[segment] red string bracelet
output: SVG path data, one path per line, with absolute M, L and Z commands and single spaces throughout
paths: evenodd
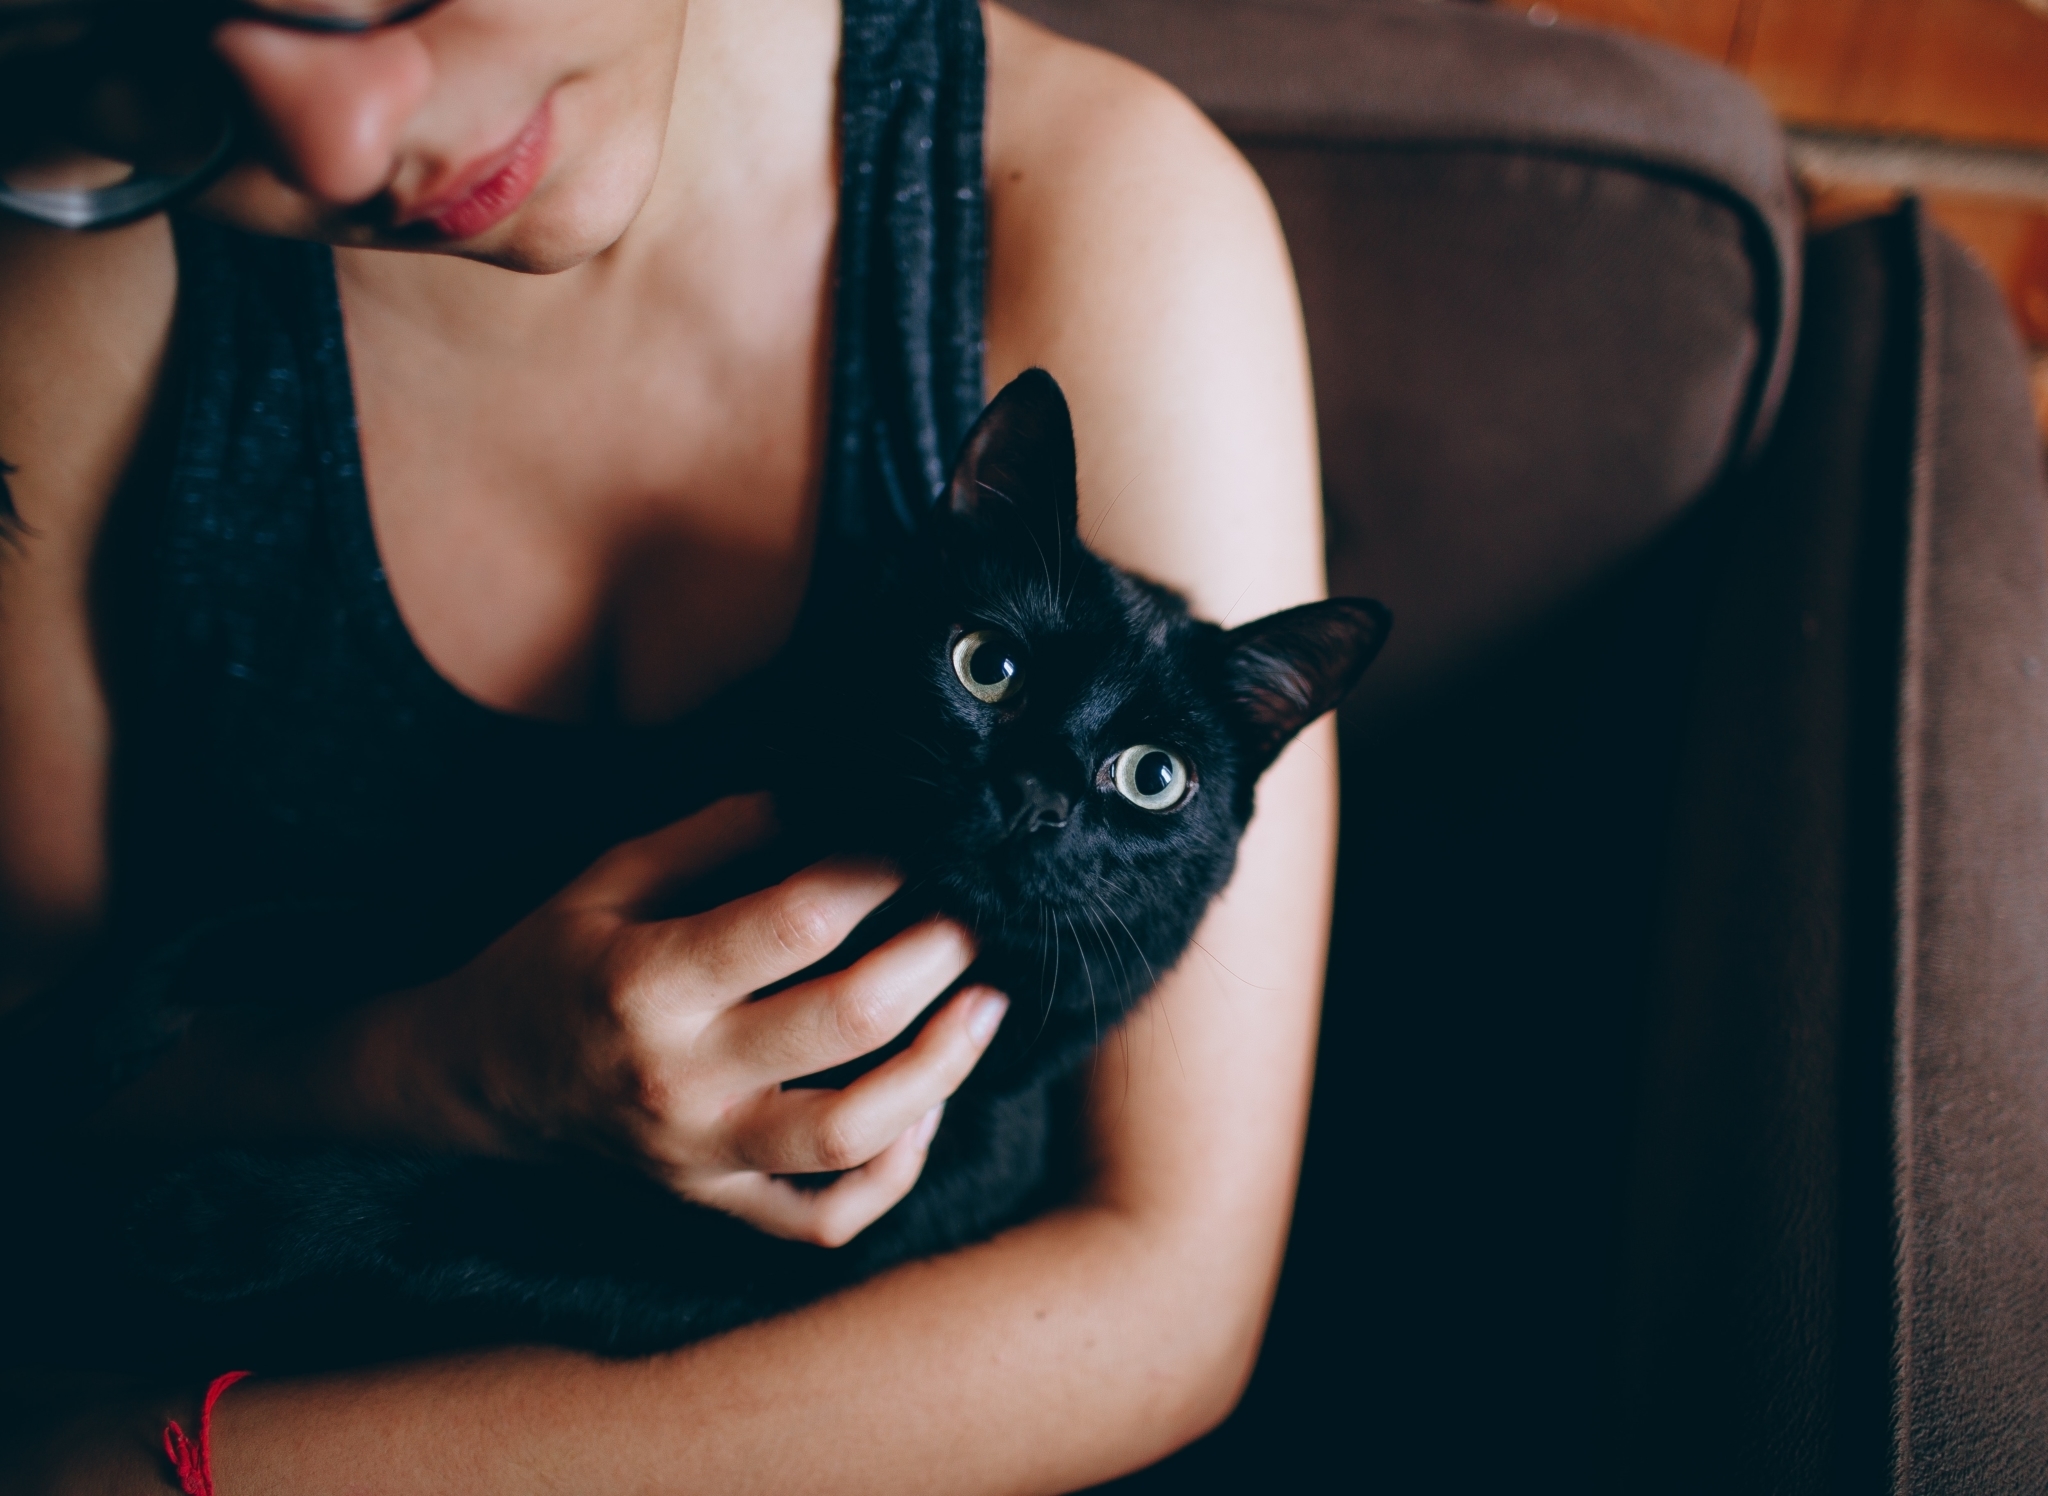
M 199 1425 L 199 1437 L 195 1444 L 176 1420 L 170 1421 L 163 1432 L 163 1449 L 173 1468 L 184 1496 L 215 1496 L 210 1463 L 210 1427 L 215 1405 L 226 1389 L 250 1375 L 247 1370 L 227 1372 L 213 1380 L 204 1397 Z

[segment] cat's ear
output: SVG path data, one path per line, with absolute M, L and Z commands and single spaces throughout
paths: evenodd
M 1378 602 L 1360 598 L 1335 598 L 1274 613 L 1224 634 L 1224 682 L 1235 712 L 1240 740 L 1254 775 L 1262 772 L 1297 733 L 1343 699 L 1378 653 L 1391 627 L 1391 613 Z
M 940 504 L 954 517 L 974 523 L 1002 523 L 1019 519 L 1039 534 L 1050 522 L 1062 540 L 1075 532 L 1077 507 L 1076 457 L 1070 411 L 1057 382 L 1044 369 L 1032 368 L 1017 376 L 990 402 L 965 441 Z

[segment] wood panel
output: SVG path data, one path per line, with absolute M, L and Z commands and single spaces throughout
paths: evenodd
M 1753 29 L 1727 60 L 1754 80 L 1786 120 L 1835 128 L 1991 143 L 2048 146 L 2048 16 L 2017 0 L 1759 0 Z
M 1538 11 L 1650 35 L 1733 67 L 1751 77 L 1787 121 L 1830 128 L 2048 148 L 2048 4 L 2038 0 L 1547 0 Z M 1511 0 L 1512 8 L 1531 10 L 1526 0 Z

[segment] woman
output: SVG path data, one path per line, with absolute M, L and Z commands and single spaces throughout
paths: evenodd
M 1250 170 L 1180 97 L 1127 64 L 951 0 L 451 0 L 360 36 L 322 36 L 239 15 L 211 36 L 261 139 L 175 227 L 161 215 L 99 236 L 0 226 L 0 444 L 24 530 L 0 555 L 0 906 L 16 1003 L 109 941 L 173 934 L 189 888 L 417 877 L 414 826 L 385 827 L 359 865 L 304 825 L 389 806 L 381 786 L 430 782 L 458 801 L 475 781 L 570 795 L 545 772 L 688 715 L 789 637 L 816 572 L 857 562 L 879 489 L 919 490 L 981 395 L 1034 363 L 1057 373 L 1076 411 L 1084 530 L 1110 559 L 1183 588 L 1208 617 L 1252 617 L 1320 594 L 1316 451 L 1299 314 L 1277 225 Z M 1333 752 L 1323 723 L 1268 773 L 1233 885 L 1091 1081 L 1089 1182 L 1071 1204 L 976 1248 L 898 1270 L 811 1308 L 642 1362 L 525 1348 L 233 1388 L 213 1419 L 213 1473 L 224 1494 L 342 1490 L 1072 1490 L 1152 1461 L 1220 1420 L 1249 1373 L 1281 1254 L 1307 1100 L 1333 848 Z M 777 1083 L 874 1047 L 907 1024 L 972 958 L 963 931 L 918 928 L 837 978 L 748 1005 L 744 996 L 833 946 L 893 885 L 886 869 L 833 862 L 693 921 L 647 922 L 642 901 L 765 835 L 765 807 L 726 801 L 616 849 L 460 971 L 287 1038 L 223 1026 L 173 1045 L 89 1122 L 115 1157 L 291 1131 L 520 1152 L 566 1143 L 629 1156 L 685 1194 L 780 1234 L 843 1242 L 911 1187 L 934 1115 L 1001 1016 L 998 994 L 962 993 L 904 1055 L 837 1099 L 801 1105 Z M 164 1422 L 194 1423 L 203 1382 L 18 1399 L 10 1490 L 158 1490 Z M 815 1198 L 773 1176 L 831 1166 L 854 1171 Z M 488 839 L 497 819 L 435 821 Z M 448 842 L 467 869 L 499 857 Z M 614 824 L 582 803 L 576 828 Z

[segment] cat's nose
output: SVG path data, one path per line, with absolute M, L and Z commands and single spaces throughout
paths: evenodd
M 1009 835 L 1027 834 L 1044 829 L 1057 829 L 1065 826 L 1071 811 L 1071 803 L 1066 795 L 1047 786 L 1033 774 L 1025 773 L 1014 776 L 1007 799 L 1007 831 Z

